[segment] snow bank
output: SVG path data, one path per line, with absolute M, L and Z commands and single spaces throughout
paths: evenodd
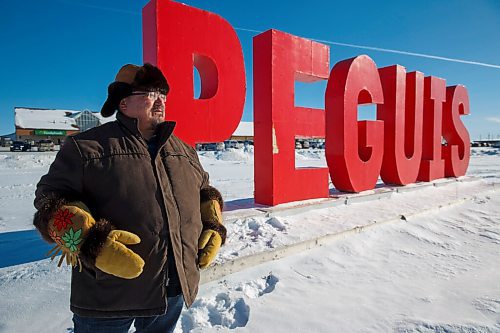
M 471 156 L 485 156 L 500 155 L 500 148 L 486 147 L 474 147 L 472 148 L 471 149 Z
M 52 152 L 53 153 L 14 153 L 0 154 L 0 169 L 20 169 L 43 168 L 48 168 L 53 161 L 55 157 L 56 153 Z
M 253 160 L 253 146 L 249 146 L 248 148 L 243 148 L 239 149 L 233 148 L 226 149 L 222 151 L 207 151 L 197 152 L 201 160 L 209 160 L 232 161 L 248 161 Z
M 315 149 L 302 149 L 300 150 L 296 150 L 295 153 L 295 159 L 298 160 L 318 160 L 325 159 L 325 150 Z

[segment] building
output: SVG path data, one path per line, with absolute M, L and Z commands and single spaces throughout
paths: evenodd
M 23 141 L 30 141 L 37 142 L 43 139 L 51 139 L 56 144 L 60 144 L 69 135 L 75 134 L 100 125 L 106 122 L 114 120 L 114 117 L 104 118 L 98 113 L 87 110 L 82 111 L 68 110 L 51 109 L 31 108 L 15 107 L 15 132 L 16 140 Z
M 242 141 L 253 141 L 254 139 L 254 133 L 253 122 L 240 122 L 237 128 L 230 138 L 231 140 Z
M 56 144 L 60 144 L 67 136 L 81 132 L 116 119 L 115 116 L 104 118 L 97 112 L 92 112 L 88 110 L 80 111 L 70 110 L 50 109 L 15 107 L 15 140 L 33 142 L 37 142 L 43 139 L 50 139 Z M 240 123 L 230 139 L 238 141 L 253 141 L 253 122 L 240 122 Z
M 100 113 L 96 112 L 92 112 L 88 110 L 84 110 L 84 111 L 76 113 L 71 116 L 75 119 L 76 124 L 80 130 L 82 132 L 110 121 L 115 120 L 115 116 L 107 118 L 102 117 Z

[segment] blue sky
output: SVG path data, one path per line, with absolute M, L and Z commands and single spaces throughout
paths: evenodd
M 404 51 L 399 53 L 330 44 L 331 68 L 338 61 L 366 53 L 381 67 L 396 64 L 404 65 L 408 71 L 416 70 L 446 79 L 448 85 L 463 84 L 468 88 L 471 105 L 471 115 L 464 120 L 473 139 L 500 136 L 500 2 L 495 0 L 485 1 L 343 1 L 271 1 L 267 0 L 239 1 L 206 1 L 184 0 L 189 5 L 219 14 L 231 23 L 236 30 L 243 48 L 247 77 L 247 94 L 243 120 L 252 120 L 252 37 L 258 33 L 247 30 L 262 31 L 273 28 L 299 36 L 319 40 L 392 50 Z M 141 11 L 147 0 L 126 1 L 120 0 L 26 0 L 22 1 L 1 1 L 0 6 L 0 60 L 2 76 L 0 83 L 0 135 L 14 132 L 14 106 L 98 111 L 105 99 L 107 86 L 113 79 L 118 69 L 125 63 L 142 63 L 142 23 Z M 296 104 L 323 108 L 325 82 L 308 85 L 296 84 Z M 404 53 L 415 53 L 480 63 L 474 64 L 409 55 Z

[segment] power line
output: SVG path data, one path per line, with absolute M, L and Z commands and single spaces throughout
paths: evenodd
M 312 38 L 308 38 L 308 39 L 322 43 L 327 44 L 346 47 L 362 49 L 382 52 L 399 54 L 418 57 L 453 62 L 473 65 L 493 68 L 500 69 L 500 65 L 486 63 L 475 61 L 466 60 L 454 58 L 445 57 L 433 55 L 399 50 L 383 48 L 361 45 L 345 43 L 323 40 Z M 235 27 L 235 30 L 237 30 L 249 32 L 262 33 L 262 31 L 257 31 L 257 30 Z

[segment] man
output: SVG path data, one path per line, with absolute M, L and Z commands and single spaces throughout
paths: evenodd
M 56 243 L 54 256 L 62 250 L 60 264 L 64 259 L 73 266 L 71 286 L 71 307 L 76 332 L 127 332 L 133 321 L 137 332 L 172 332 L 179 317 L 183 304 L 192 305 L 198 291 L 199 269 L 208 266 L 225 240 L 226 230 L 222 224 L 221 211 L 223 203 L 220 193 L 214 188 L 209 186 L 208 175 L 203 169 L 194 149 L 172 134 L 175 123 L 165 121 L 165 102 L 170 88 L 160 69 L 149 64 L 142 66 L 124 65 L 108 88 L 108 97 L 101 110 L 102 116 L 107 117 L 118 111 L 116 120 L 68 138 L 57 155 L 48 172 L 38 183 L 34 203 L 37 210 L 33 223 L 47 241 Z

